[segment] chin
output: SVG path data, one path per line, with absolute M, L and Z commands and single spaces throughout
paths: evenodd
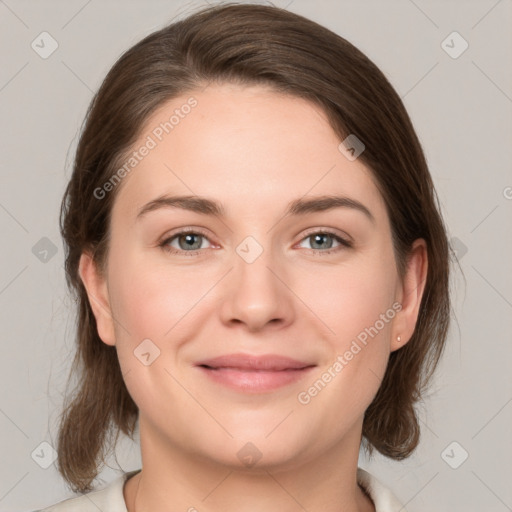
M 304 456 L 313 443 L 303 426 L 285 425 L 286 420 L 279 426 L 277 421 L 263 421 L 246 424 L 239 421 L 236 427 L 228 428 L 228 430 L 233 437 L 228 436 L 225 432 L 218 431 L 215 435 L 207 435 L 203 432 L 200 439 L 191 441 L 190 445 L 212 461 L 226 466 L 235 471 L 245 470 L 255 472 L 262 470 L 290 469 L 300 464 L 299 458 Z

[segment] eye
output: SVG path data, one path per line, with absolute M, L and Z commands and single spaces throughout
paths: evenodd
M 175 254 L 181 254 L 185 253 L 195 254 L 202 249 L 208 248 L 205 246 L 205 242 L 209 240 L 204 233 L 190 230 L 183 230 L 183 231 L 176 233 L 162 241 L 159 245 L 168 252 Z
M 205 233 L 198 231 L 186 229 L 166 238 L 158 245 L 166 251 L 173 254 L 183 254 L 189 256 L 196 255 L 202 250 L 207 249 L 209 240 Z M 303 248 L 304 241 L 310 241 L 311 247 L 308 249 L 320 254 L 329 254 L 342 249 L 343 247 L 348 248 L 352 247 L 352 243 L 333 232 L 327 231 L 317 231 L 310 234 L 303 238 L 299 246 Z
M 348 248 L 352 247 L 352 243 L 336 234 L 329 231 L 321 231 L 317 232 L 314 232 L 302 239 L 301 244 L 305 241 L 310 241 L 310 249 L 318 253 L 327 254 L 340 250 L 343 247 Z

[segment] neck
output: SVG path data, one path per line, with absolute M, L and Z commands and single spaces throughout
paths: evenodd
M 264 510 L 268 512 L 363 512 L 375 512 L 373 504 L 356 482 L 356 476 L 360 434 L 356 431 L 348 435 L 340 443 L 314 459 L 286 461 L 276 464 L 263 464 L 263 459 L 251 467 L 223 464 L 199 454 L 184 450 L 179 445 L 170 445 L 154 434 L 146 436 L 147 426 L 141 420 L 140 425 L 143 470 L 128 481 L 123 490 L 128 512 L 156 512 L 172 510 L 181 510 L 189 512 L 254 512 Z

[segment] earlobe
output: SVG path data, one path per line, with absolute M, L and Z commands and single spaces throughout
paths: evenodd
M 90 253 L 84 251 L 80 257 L 79 268 L 79 274 L 88 296 L 88 300 L 96 320 L 98 334 L 102 341 L 108 345 L 115 345 L 115 334 L 106 279 L 100 273 L 96 263 Z
M 401 298 L 400 302 L 402 307 L 394 323 L 390 349 L 393 351 L 398 349 L 405 345 L 413 335 L 416 325 L 420 307 L 426 283 L 428 267 L 427 245 L 424 239 L 416 239 L 412 245 L 407 265 L 406 274 L 400 286 L 399 294 Z

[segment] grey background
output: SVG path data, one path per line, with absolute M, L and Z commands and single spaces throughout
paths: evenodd
M 465 278 L 456 270 L 453 278 L 455 317 L 446 352 L 430 393 L 421 406 L 422 441 L 415 455 L 398 463 L 378 456 L 370 462 L 362 457 L 360 463 L 395 491 L 409 512 L 512 511 L 512 435 L 512 360 L 511 356 L 512 298 L 512 148 L 512 0 L 437 1 L 417 0 L 371 1 L 333 1 L 278 0 L 274 3 L 323 24 L 355 44 L 381 68 L 403 98 L 424 147 L 436 185 L 452 243 L 459 256 Z M 168 1 L 52 1 L 0 0 L 0 110 L 1 114 L 0 205 L 1 248 L 0 253 L 1 384 L 0 421 L 2 453 L 0 461 L 0 511 L 31 511 L 72 496 L 52 463 L 50 445 L 55 445 L 57 422 L 73 350 L 73 318 L 64 280 L 63 252 L 58 229 L 58 209 L 71 164 L 77 134 L 93 92 L 121 52 L 165 23 L 202 5 L 198 2 Z M 124 439 L 118 446 L 117 460 L 124 472 L 141 466 L 138 445 Z M 59 43 L 56 51 L 44 60 L 30 45 L 45 30 Z M 457 59 L 448 55 L 446 45 L 456 52 L 462 48 L 460 40 L 446 37 L 456 30 L 470 45 Z M 105 484 L 121 473 L 114 459 L 100 476 Z

